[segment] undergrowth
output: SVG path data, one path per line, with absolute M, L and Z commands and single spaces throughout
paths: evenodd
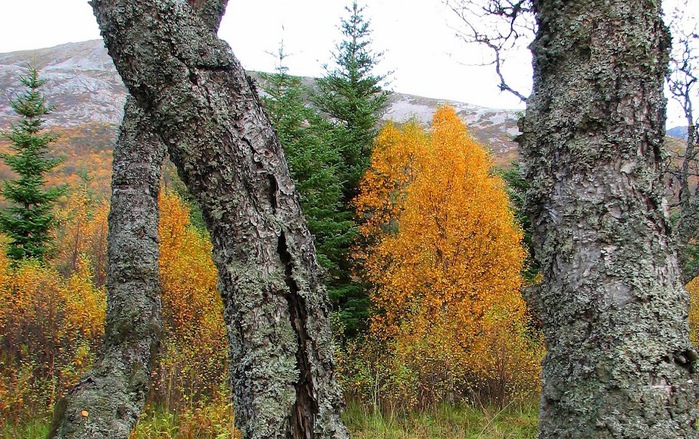
M 384 439 L 504 439 L 535 438 L 537 434 L 537 405 L 532 402 L 523 405 L 506 407 L 501 410 L 490 408 L 478 408 L 462 404 L 443 404 L 430 410 L 405 413 L 390 411 L 375 411 L 364 405 L 350 403 L 344 414 L 344 420 L 350 430 L 352 438 L 359 439 L 379 438 Z
M 500 410 L 492 408 L 481 408 L 460 404 L 444 404 L 429 410 L 411 412 L 389 411 L 376 411 L 368 406 L 350 402 L 343 417 L 353 439 L 526 439 L 535 438 L 537 433 L 537 408 L 534 402 L 504 408 Z M 233 413 L 230 405 L 219 403 L 189 409 L 177 415 L 160 407 L 149 407 L 145 411 L 130 439 L 238 439 L 242 437 L 233 426 Z M 20 425 L 6 425 L 2 430 L 2 439 L 43 439 L 47 435 L 50 421 L 46 419 L 36 419 Z

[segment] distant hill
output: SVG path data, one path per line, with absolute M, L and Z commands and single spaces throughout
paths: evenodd
M 42 77 L 48 81 L 44 89 L 47 99 L 57 109 L 46 121 L 46 126 L 61 127 L 75 127 L 88 123 L 103 123 L 116 126 L 120 123 L 126 91 L 100 39 L 77 43 L 70 43 L 49 48 L 0 54 L 0 127 L 6 127 L 14 117 L 8 101 L 22 88 L 18 82 L 18 76 L 29 62 L 39 69 Z M 511 140 L 518 132 L 516 124 L 518 116 L 516 111 L 490 109 L 455 101 L 440 100 L 396 93 L 391 96 L 384 119 L 402 122 L 414 118 L 422 122 L 428 122 L 437 107 L 448 103 L 454 107 L 471 129 L 475 138 L 490 148 L 498 156 L 511 156 L 516 146 Z
M 29 63 L 40 70 L 41 77 L 48 81 L 44 89 L 48 102 L 56 107 L 55 111 L 47 120 L 47 126 L 72 127 L 90 122 L 101 122 L 119 125 L 121 117 L 126 90 L 100 40 L 66 44 L 50 48 L 0 54 L 0 126 L 5 126 L 15 117 L 8 100 L 23 88 L 18 80 L 18 76 Z
M 667 136 L 673 137 L 686 140 L 688 135 L 688 127 L 686 126 L 678 126 L 670 129 L 666 131 Z
M 71 133 L 81 132 L 79 127 L 84 125 L 93 131 L 97 125 L 104 124 L 104 129 L 111 130 L 115 140 L 117 127 L 121 120 L 126 91 L 101 40 L 94 40 L 78 43 L 69 43 L 49 48 L 0 54 L 0 128 L 6 128 L 15 116 L 9 105 L 9 101 L 21 88 L 18 82 L 18 76 L 29 62 L 39 69 L 42 77 L 48 80 L 44 90 L 50 103 L 56 107 L 55 111 L 46 121 L 47 126 L 59 128 L 72 128 Z M 413 118 L 427 125 L 437 107 L 446 104 L 452 105 L 468 126 L 474 138 L 491 150 L 496 163 L 505 164 L 517 158 L 516 145 L 513 139 L 518 134 L 517 121 L 520 111 L 485 108 L 457 101 L 430 98 L 398 93 L 391 96 L 383 119 L 401 123 Z M 668 130 L 668 136 L 686 138 L 687 127 L 676 127 Z M 307 84 L 312 84 L 312 78 L 305 78 Z

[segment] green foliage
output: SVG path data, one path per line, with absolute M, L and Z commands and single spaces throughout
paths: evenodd
M 233 408 L 228 396 L 231 392 L 226 388 L 221 388 L 213 400 L 205 404 L 198 404 L 176 412 L 170 411 L 160 405 L 151 405 L 147 407 L 131 434 L 131 439 L 158 439 L 162 438 L 183 439 L 242 439 L 242 433 L 234 427 L 234 419 Z
M 467 439 L 537 438 L 537 406 L 535 402 L 513 405 L 500 410 L 488 407 L 481 408 L 462 404 L 442 404 L 428 410 L 406 412 L 401 410 L 383 411 L 376 411 L 350 400 L 343 418 L 354 439 L 380 438 L 389 439 L 420 439 L 424 438 L 439 439 Z
M 43 94 L 38 90 L 46 81 L 39 79 L 37 70 L 29 66 L 26 76 L 20 76 L 20 81 L 28 89 L 10 102 L 15 112 L 22 117 L 19 123 L 13 125 L 9 133 L 4 133 L 5 137 L 11 141 L 10 149 L 15 153 L 11 154 L 1 153 L 0 158 L 18 175 L 18 179 L 4 181 L 0 193 L 12 205 L 0 211 L 0 230 L 10 238 L 8 256 L 14 260 L 29 259 L 43 260 L 49 250 L 50 232 L 55 223 L 52 209 L 57 199 L 64 191 L 63 187 L 44 188 L 46 181 L 45 175 L 60 163 L 60 159 L 48 157 L 48 145 L 57 139 L 54 135 L 42 132 L 43 117 L 51 112 L 51 108 L 47 106 Z
M 48 436 L 50 424 L 49 419 L 44 419 L 38 418 L 33 420 L 16 424 L 10 424 L 6 425 L 0 429 L 0 439 L 15 439 L 19 438 L 24 439 L 43 439 Z
M 341 166 L 337 169 L 342 186 L 342 204 L 349 217 L 354 220 L 352 201 L 358 192 L 358 184 L 369 163 L 373 141 L 377 131 L 380 114 L 387 102 L 388 92 L 382 89 L 386 76 L 373 73 L 381 57 L 380 53 L 374 53 L 371 49 L 371 36 L 370 23 L 363 15 L 363 9 L 355 1 L 346 9 L 348 16 L 341 19 L 341 31 L 344 39 L 337 45 L 333 57 L 336 64 L 331 68 L 326 65 L 326 75 L 316 81 L 317 90 L 312 94 L 311 99 L 315 106 L 330 119 L 329 141 L 336 147 L 341 159 Z M 353 224 L 345 229 L 344 238 L 336 248 L 335 262 L 337 267 L 328 286 L 329 298 L 339 310 L 340 320 L 346 334 L 352 338 L 364 327 L 369 314 L 370 301 L 363 285 L 352 275 L 353 267 L 349 250 L 357 228 Z
M 326 76 L 316 81 L 318 92 L 313 95 L 313 103 L 333 120 L 333 141 L 338 145 L 344 164 L 341 176 L 343 177 L 345 201 L 349 201 L 355 195 L 359 180 L 368 166 L 372 144 L 376 133 L 381 110 L 386 106 L 388 92 L 381 89 L 386 75 L 375 75 L 373 71 L 382 55 L 373 53 L 370 47 L 371 41 L 370 23 L 362 15 L 364 8 L 359 6 L 355 0 L 346 10 L 350 16 L 341 20 L 341 29 L 344 39 L 337 46 L 333 56 L 336 64 L 333 69 L 326 67 Z
M 351 214 L 343 209 L 342 200 L 342 186 L 338 173 L 341 158 L 338 149 L 332 142 L 328 134 L 331 130 L 329 123 L 313 108 L 306 105 L 308 90 L 303 84 L 300 78 L 289 75 L 288 70 L 284 63 L 286 55 L 281 44 L 278 53 L 278 65 L 274 74 L 261 74 L 262 87 L 266 95 L 262 97 L 268 114 L 283 146 L 293 180 L 300 194 L 302 208 L 310 230 L 315 237 L 318 261 L 329 271 L 331 279 L 337 277 L 338 262 L 343 257 L 342 249 L 348 247 L 353 235 L 353 224 L 351 220 Z
M 527 251 L 527 258 L 525 262 L 523 276 L 527 282 L 533 281 L 540 269 L 539 265 L 535 258 L 534 249 L 531 232 L 532 228 L 531 221 L 524 211 L 525 195 L 531 184 L 522 177 L 519 161 L 513 161 L 508 168 L 497 170 L 497 174 L 506 182 L 506 188 L 512 209 L 515 214 L 515 218 L 518 223 L 524 232 L 523 243 Z
M 443 404 L 427 410 L 413 411 L 396 410 L 378 411 L 351 399 L 342 417 L 354 439 L 425 439 L 532 439 L 537 437 L 537 403 L 533 401 L 500 409 L 459 404 Z M 243 436 L 233 426 L 234 419 L 230 404 L 219 399 L 212 403 L 188 409 L 178 414 L 166 410 L 161 406 L 147 407 L 131 435 L 132 439 L 159 439 L 163 438 L 182 439 L 237 439 Z M 25 424 L 9 425 L 0 431 L 1 439 L 37 439 L 45 437 L 49 424 L 48 419 L 37 419 Z

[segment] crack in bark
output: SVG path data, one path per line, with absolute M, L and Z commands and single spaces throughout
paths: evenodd
M 276 212 L 278 205 L 277 198 L 278 184 L 276 178 L 273 174 L 268 174 L 267 176 L 269 184 L 268 193 L 269 201 L 272 208 L 273 212 Z
M 298 349 L 296 354 L 297 364 L 299 371 L 299 381 L 295 383 L 296 399 L 290 418 L 291 427 L 289 433 L 289 437 L 295 439 L 309 439 L 313 438 L 315 418 L 319 411 L 318 403 L 316 399 L 311 370 L 311 362 L 308 356 L 307 343 L 311 340 L 306 327 L 308 317 L 304 299 L 299 293 L 299 288 L 293 277 L 293 268 L 292 257 L 288 250 L 284 230 L 278 237 L 278 253 L 285 270 L 285 282 L 289 290 L 286 298 L 289 304 L 289 309 L 291 325 L 296 334 L 298 342 Z

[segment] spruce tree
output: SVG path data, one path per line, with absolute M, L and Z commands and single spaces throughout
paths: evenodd
M 355 222 L 342 234 L 346 238 L 337 249 L 337 274 L 329 281 L 328 292 L 335 307 L 339 309 L 340 319 L 348 336 L 354 336 L 365 324 L 370 303 L 367 292 L 352 273 L 350 251 L 356 231 L 356 219 L 352 202 L 358 191 L 359 181 L 368 167 L 374 138 L 377 132 L 381 112 L 386 105 L 389 93 L 381 88 L 387 76 L 373 73 L 382 55 L 371 50 L 371 34 L 370 23 L 363 15 L 364 9 L 355 1 L 346 9 L 348 16 L 340 20 L 343 39 L 336 47 L 333 67 L 326 66 L 326 75 L 316 81 L 316 91 L 312 96 L 312 101 L 317 108 L 327 115 L 332 125 L 331 140 L 338 149 L 341 159 L 339 173 L 342 183 L 342 202 L 344 210 Z
M 299 77 L 290 75 L 285 64 L 286 55 L 281 43 L 278 52 L 278 64 L 274 74 L 261 73 L 260 78 L 264 94 L 262 100 L 283 147 L 292 178 L 300 195 L 303 212 L 315 240 L 318 261 L 329 273 L 331 278 L 337 277 L 338 268 L 337 261 L 341 256 L 339 252 L 350 242 L 352 225 L 351 215 L 342 208 L 342 185 L 338 174 L 340 159 L 338 148 L 333 144 L 329 135 L 331 128 L 328 121 L 319 114 L 318 110 L 307 105 L 307 99 L 310 92 Z
M 382 111 L 387 102 L 388 92 L 381 88 L 385 80 L 385 75 L 378 75 L 373 72 L 381 57 L 381 53 L 375 53 L 370 49 L 371 41 L 370 22 L 363 17 L 364 8 L 355 1 L 346 10 L 350 17 L 342 18 L 340 28 L 344 39 L 337 46 L 333 57 L 336 65 L 332 68 L 326 67 L 326 76 L 316 81 L 318 91 L 313 97 L 314 104 L 330 117 L 334 124 L 334 140 L 338 146 L 344 163 L 341 174 L 344 180 L 343 192 L 347 203 L 358 193 L 358 182 L 368 167 L 372 144 L 378 129 L 377 125 Z
M 10 142 L 11 153 L 1 153 L 0 157 L 19 178 L 4 181 L 0 193 L 11 204 L 0 211 L 0 230 L 10 238 L 8 256 L 14 260 L 29 259 L 43 260 L 50 248 L 50 231 L 54 223 L 53 205 L 64 190 L 63 186 L 46 189 L 46 174 L 60 163 L 61 159 L 48 157 L 49 144 L 56 140 L 56 135 L 42 131 L 43 117 L 51 112 L 51 108 L 46 103 L 45 98 L 39 89 L 47 81 L 39 79 L 38 70 L 29 66 L 26 75 L 20 76 L 20 82 L 26 87 L 26 91 L 20 94 L 10 102 L 12 108 L 21 118 L 17 124 L 13 124 L 9 132 L 3 134 Z

